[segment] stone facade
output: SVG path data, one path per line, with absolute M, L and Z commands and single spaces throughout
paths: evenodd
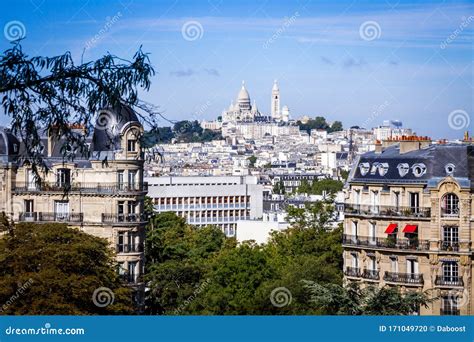
M 361 156 L 354 166 L 348 181 L 343 238 L 345 281 L 358 281 L 379 286 L 399 286 L 404 291 L 430 291 L 433 296 L 438 298 L 427 308 L 420 308 L 419 313 L 425 315 L 472 315 L 474 311 L 472 272 L 474 263 L 472 246 L 474 225 L 474 146 L 470 144 L 431 145 L 423 142 L 402 142 Z

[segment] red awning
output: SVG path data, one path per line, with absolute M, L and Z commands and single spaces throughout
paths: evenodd
M 394 233 L 394 232 L 397 228 L 398 225 L 396 223 L 392 223 L 391 225 L 390 223 L 385 231 L 386 234 L 390 234 Z
M 404 229 L 403 230 L 404 233 L 415 233 L 417 230 L 417 225 L 406 225 Z

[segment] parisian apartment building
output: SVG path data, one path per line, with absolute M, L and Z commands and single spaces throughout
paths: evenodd
M 375 150 L 361 155 L 355 163 L 349 176 L 346 191 L 343 245 L 344 253 L 344 282 L 358 281 L 366 285 L 401 287 L 402 291 L 428 291 L 436 299 L 428 308 L 420 307 L 417 313 L 424 315 L 474 315 L 473 255 L 474 223 L 474 145 L 471 140 L 463 143 L 433 143 L 428 137 L 410 137 L 401 139 L 378 142 Z
M 134 112 L 126 106 L 117 111 L 106 110 L 100 113 L 93 132 L 87 138 L 91 152 L 87 157 L 77 152 L 72 160 L 64 159 L 62 151 L 63 141 L 50 132 L 45 132 L 40 148 L 49 171 L 40 174 L 41 182 L 38 182 L 30 165 L 23 157 L 24 151 L 23 143 L 6 128 L 0 128 L 0 212 L 4 212 L 15 222 L 25 222 L 46 223 L 61 222 L 92 235 L 107 239 L 115 250 L 121 276 L 133 288 L 143 288 L 142 276 L 144 268 L 144 258 L 145 218 L 143 214 L 143 204 L 147 189 L 143 179 L 144 158 L 137 138 L 143 130 Z M 76 128 L 74 134 L 85 134 L 84 129 Z

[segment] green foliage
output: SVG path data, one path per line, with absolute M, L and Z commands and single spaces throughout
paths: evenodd
M 222 139 L 221 132 L 202 128 L 197 120 L 191 121 L 184 120 L 186 121 L 179 121 L 174 124 L 173 130 L 175 138 L 180 142 L 205 142 L 214 140 L 218 140 Z
M 251 156 L 246 159 L 249 160 L 249 166 L 250 168 L 254 168 L 255 166 L 256 160 L 257 162 L 257 157 L 255 156 Z
M 165 144 L 170 142 L 174 138 L 174 134 L 170 127 L 155 127 L 148 131 L 143 134 L 141 141 L 144 148 L 150 148 L 160 143 Z
M 297 192 L 307 194 L 321 195 L 324 193 L 331 195 L 336 193 L 342 190 L 343 186 L 342 182 L 338 180 L 329 179 L 325 179 L 319 180 L 315 179 L 310 185 L 306 180 L 303 180 L 299 187 L 297 188 Z
M 299 121 L 297 123 L 300 129 L 301 130 L 306 131 L 309 135 L 312 129 L 326 130 L 329 133 L 337 131 L 341 131 L 343 129 L 342 122 L 338 121 L 334 121 L 331 126 L 327 123 L 325 118 L 320 116 L 318 116 L 313 119 L 309 119 L 306 123 L 301 123 L 303 122 Z
M 68 227 L 64 224 L 43 224 L 24 223 L 15 225 L 13 230 L 14 234 L 6 234 L 0 240 L 0 303 L 12 303 L 3 307 L 3 313 L 15 315 L 32 315 L 43 314 L 58 315 L 111 314 L 124 314 L 131 313 L 131 294 L 129 289 L 121 285 L 116 269 L 113 252 L 109 247 L 108 241 Z M 106 287 L 113 291 L 115 299 L 112 305 L 102 308 L 95 306 L 92 299 L 95 288 Z M 16 297 L 17 291 L 22 285 L 24 289 L 22 294 Z
M 226 245 L 225 236 L 218 228 L 210 226 L 199 229 L 186 224 L 184 219 L 177 216 L 171 211 L 154 215 L 147 227 L 147 280 L 152 288 L 147 300 L 148 312 L 155 314 L 173 314 L 185 301 L 188 297 L 192 295 L 196 287 L 203 281 L 209 266 L 209 259 Z M 183 310 L 182 315 L 189 311 Z
M 340 170 L 340 174 L 341 178 L 345 181 L 347 181 L 350 171 L 342 170 Z
M 315 306 L 319 308 L 321 314 L 330 315 L 408 315 L 416 311 L 422 306 L 426 307 L 436 298 L 431 298 L 428 292 L 409 291 L 403 294 L 398 287 L 387 287 L 379 288 L 375 286 L 371 286 L 361 287 L 359 283 L 355 282 L 351 282 L 345 287 L 335 284 L 330 284 L 322 285 L 312 281 L 304 281 L 305 285 L 311 293 L 311 301 Z
M 286 192 L 285 185 L 284 187 L 284 182 L 281 180 L 277 182 L 274 185 L 272 190 L 273 194 L 285 194 Z
M 29 56 L 23 51 L 20 41 L 16 41 L 11 48 L 0 54 L 0 91 L 4 113 L 9 116 L 13 133 L 20 136 L 25 146 L 25 152 L 34 172 L 39 176 L 38 168 L 48 170 L 42 150 L 37 147 L 41 144 L 41 131 L 37 128 L 52 129 L 72 147 L 86 155 L 90 152 L 85 136 L 74 134 L 74 127 L 81 126 L 90 130 L 94 123 L 94 116 L 100 109 L 109 108 L 119 109 L 124 105 L 131 108 L 150 125 L 155 126 L 155 110 L 138 99 L 138 91 L 150 89 L 151 78 L 155 73 L 147 54 L 139 49 L 130 61 L 108 53 L 98 60 L 76 64 L 70 52 L 53 57 Z M 74 158 L 66 147 L 62 152 L 65 159 Z

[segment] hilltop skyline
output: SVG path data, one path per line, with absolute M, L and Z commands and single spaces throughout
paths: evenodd
M 462 138 L 463 132 L 473 128 L 472 34 L 473 30 L 472 4 L 465 2 L 439 4 L 428 2 L 410 4 L 403 2 L 378 4 L 362 1 L 333 3 L 329 2 L 272 4 L 249 1 L 237 2 L 211 1 L 197 4 L 189 1 L 166 1 L 154 6 L 132 1 L 111 4 L 103 2 L 63 5 L 58 1 L 39 3 L 19 1 L 0 15 L 0 22 L 4 30 L 0 45 L 2 52 L 9 47 L 6 25 L 12 22 L 21 22 L 26 35 L 22 45 L 29 55 L 56 55 L 70 50 L 77 63 L 96 59 L 108 51 L 123 58 L 130 58 L 140 46 L 148 53 L 157 73 L 149 93 L 142 95 L 145 100 L 159 106 L 165 116 L 171 120 L 213 120 L 228 107 L 243 79 L 262 113 L 269 115 L 272 80 L 277 79 L 281 90 L 281 101 L 289 106 L 293 118 L 323 116 L 329 121 L 341 120 L 346 128 L 355 125 L 368 128 L 376 126 L 389 119 L 399 120 L 419 134 L 440 138 Z M 465 120 L 456 126 L 448 124 L 453 112 Z M 0 124 L 7 124 L 8 120 L 3 115 Z

